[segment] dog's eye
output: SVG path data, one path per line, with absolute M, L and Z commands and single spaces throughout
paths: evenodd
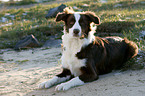
M 82 22 L 80 22 L 81 25 L 82 23 L 82 25 L 86 23 Z
M 73 25 L 74 23 L 75 22 L 71 21 L 70 24 Z

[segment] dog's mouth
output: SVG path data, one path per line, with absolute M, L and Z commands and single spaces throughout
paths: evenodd
M 80 38 L 80 39 L 84 39 L 85 37 L 83 34 Z
M 76 28 L 76 29 L 73 30 L 72 37 L 78 39 L 84 39 L 86 36 L 84 32 L 81 31 L 83 30 L 80 30 Z
M 75 38 L 79 38 L 80 36 L 77 34 L 73 34 L 74 39 Z
M 73 34 L 73 38 L 85 39 L 84 38 L 86 37 L 83 35 L 79 36 L 78 34 Z

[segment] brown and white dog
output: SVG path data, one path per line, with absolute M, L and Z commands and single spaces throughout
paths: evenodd
M 61 59 L 63 71 L 48 81 L 44 82 L 39 85 L 39 88 L 49 88 L 56 84 L 60 84 L 56 86 L 56 90 L 60 91 L 61 90 L 67 90 L 72 87 L 85 84 L 85 83 L 93 81 L 98 79 L 98 75 L 108 73 L 115 69 L 119 69 L 123 66 L 125 62 L 137 55 L 138 51 L 138 49 L 137 45 L 133 42 L 126 39 L 123 39 L 119 37 L 108 37 L 104 38 L 96 37 L 94 35 L 95 29 L 96 28 L 92 26 L 92 22 L 98 25 L 100 24 L 100 20 L 99 19 L 94 13 L 90 12 L 77 12 L 69 11 L 67 8 L 66 11 L 62 13 L 59 13 L 56 18 L 56 21 L 64 21 L 65 25 L 64 30 L 64 34 L 62 37 L 63 50 Z M 61 83 L 65 81 L 68 81 L 64 83 Z

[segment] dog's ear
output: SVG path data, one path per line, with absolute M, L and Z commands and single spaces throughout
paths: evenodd
M 100 24 L 100 20 L 98 16 L 95 15 L 95 13 L 88 11 L 86 12 L 85 13 L 88 19 L 92 22 L 93 22 L 98 25 Z
M 61 21 L 66 21 L 67 17 L 68 19 L 69 14 L 65 13 L 58 13 L 56 17 L 56 21 L 55 19 L 56 22 Z

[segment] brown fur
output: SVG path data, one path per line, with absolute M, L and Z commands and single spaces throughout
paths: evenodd
M 76 54 L 76 57 L 81 60 L 82 59 L 86 59 L 86 66 L 80 68 L 82 74 L 79 76 L 80 80 L 84 81 L 85 82 L 90 82 L 94 80 L 98 79 L 98 75 L 108 73 L 115 69 L 119 69 L 124 66 L 125 62 L 137 55 L 138 51 L 138 47 L 137 46 L 134 42 L 130 41 L 126 38 L 123 39 L 119 37 L 108 37 L 104 38 L 96 37 L 96 38 L 93 42 L 88 45 L 82 47 L 81 51 Z M 81 12 L 80 15 L 81 16 L 79 22 L 80 26 L 81 26 L 83 38 L 87 38 L 88 34 L 88 33 L 92 31 L 91 24 L 93 22 L 96 24 L 100 24 L 100 19 L 92 12 L 86 11 L 88 12 Z M 69 32 L 68 29 L 72 27 L 75 22 L 74 15 L 74 11 L 70 11 L 69 9 L 66 9 L 65 12 L 57 14 L 56 21 L 61 21 L 61 20 L 65 22 L 65 27 L 67 32 Z M 66 70 L 65 72 L 66 68 L 61 74 L 65 74 L 62 76 L 65 76 Z M 67 69 L 67 72 L 70 73 L 68 70 L 70 69 Z M 121 39 L 118 39 L 119 38 Z

